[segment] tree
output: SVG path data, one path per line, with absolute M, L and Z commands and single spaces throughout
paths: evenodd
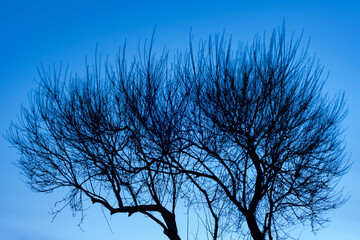
M 322 214 L 339 206 L 345 201 L 340 192 L 335 191 L 336 185 L 349 166 L 344 154 L 341 121 L 345 116 L 343 96 L 331 98 L 323 94 L 321 76 L 322 68 L 307 57 L 306 50 L 298 55 L 300 40 L 285 42 L 285 31 L 274 31 L 268 47 L 256 37 L 253 45 L 233 52 L 222 36 L 201 44 L 196 55 L 191 43 L 189 53 L 178 57 L 170 68 L 166 50 L 157 60 L 152 52 L 153 40 L 136 59 L 128 63 L 125 56 L 125 49 L 119 54 L 114 65 L 106 62 L 103 76 L 97 59 L 92 70 L 88 65 L 86 76 L 82 78 L 59 71 L 39 69 L 40 84 L 30 97 L 30 106 L 22 109 L 20 123 L 11 125 L 7 138 L 22 154 L 18 164 L 33 190 L 40 192 L 51 192 L 59 187 L 70 190 L 63 200 L 75 211 L 83 211 L 83 205 L 87 199 L 104 207 L 112 213 L 126 213 L 130 216 L 135 213 L 146 215 L 162 227 L 165 235 L 172 240 L 180 240 L 175 215 L 176 205 L 180 200 L 194 206 L 203 206 L 208 217 L 204 222 L 213 239 L 218 239 L 221 234 L 232 230 L 238 233 L 249 233 L 254 240 L 286 237 L 286 228 L 296 223 L 311 223 L 315 230 L 326 220 Z
M 152 57 L 151 48 L 145 59 L 135 60 L 129 66 L 120 54 L 114 67 L 107 64 L 105 76 L 101 76 L 100 65 L 96 62 L 92 70 L 88 65 L 85 79 L 52 70 L 40 69 L 39 73 L 41 81 L 38 89 L 31 96 L 30 107 L 22 109 L 22 117 L 19 125 L 12 124 L 7 138 L 20 152 L 22 156 L 18 164 L 32 189 L 38 192 L 51 192 L 58 188 L 67 188 L 69 192 L 62 201 L 76 211 L 83 211 L 83 205 L 87 197 L 94 203 L 99 203 L 113 214 L 118 213 L 126 213 L 130 216 L 135 213 L 144 214 L 162 227 L 166 236 L 172 240 L 179 240 L 175 218 L 175 206 L 183 180 L 181 175 L 164 174 L 164 164 L 159 164 L 160 160 L 172 157 L 181 161 L 177 148 L 181 148 L 181 142 L 173 139 L 176 135 L 177 127 L 171 128 L 181 120 L 181 110 L 184 104 L 176 100 L 171 85 L 167 86 L 167 56 L 165 52 L 157 61 Z M 166 171 L 172 172 L 171 167 L 166 166 Z
M 211 193 L 214 200 L 233 203 L 235 218 L 239 225 L 246 224 L 253 239 L 274 239 L 287 238 L 286 229 L 297 223 L 310 222 L 313 230 L 317 230 L 327 220 L 322 214 L 344 203 L 345 199 L 334 189 L 340 178 L 349 169 L 349 162 L 344 153 L 344 144 L 340 124 L 346 113 L 343 94 L 332 98 L 322 92 L 325 81 L 321 80 L 322 67 L 315 63 L 315 58 L 308 58 L 306 49 L 298 53 L 301 38 L 286 42 L 284 30 L 274 30 L 268 45 L 257 37 L 250 47 L 240 48 L 234 53 L 231 49 L 231 43 L 226 44 L 224 38 L 216 37 L 214 42 L 210 39 L 208 43 L 202 43 L 196 55 L 192 47 L 182 74 L 189 88 L 194 89 L 190 120 L 192 124 L 192 134 L 189 138 L 192 144 L 192 150 L 187 152 L 193 160 L 187 172 L 200 179 L 205 179 L 209 189 L 216 187 L 222 190 Z

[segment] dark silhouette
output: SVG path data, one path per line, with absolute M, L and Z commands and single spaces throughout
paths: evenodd
M 22 109 L 20 122 L 11 126 L 6 138 L 22 153 L 18 164 L 33 190 L 40 192 L 50 192 L 58 188 L 67 188 L 69 192 L 64 199 L 65 206 L 69 205 L 75 211 L 83 211 L 84 200 L 89 199 L 94 203 L 99 203 L 112 213 L 144 214 L 160 225 L 169 239 L 179 240 L 175 213 L 176 203 L 181 200 L 191 205 L 204 205 L 207 217 L 205 226 L 215 240 L 230 231 L 250 235 L 255 240 L 287 237 L 286 228 L 297 223 L 310 223 L 315 231 L 327 220 L 323 214 L 329 210 L 339 207 L 345 200 L 340 193 L 334 189 L 340 178 L 348 169 L 349 163 L 344 154 L 341 121 L 346 114 L 342 95 L 332 99 L 322 93 L 321 67 L 314 63 L 314 59 L 307 57 L 306 49 L 298 54 L 300 39 L 285 42 L 285 30 L 273 32 L 269 45 L 256 38 L 251 46 L 232 51 L 231 44 L 227 44 L 222 36 L 201 44 L 196 52 L 191 43 L 190 52 L 169 65 L 166 50 L 157 60 L 152 52 L 153 42 L 132 62 L 126 62 L 125 49 L 119 55 L 115 64 L 106 63 L 103 76 L 98 62 L 88 70 L 84 78 L 59 72 L 40 69 L 40 87 L 30 96 L 30 106 Z
M 181 175 L 170 174 L 174 169 L 159 163 L 171 157 L 176 158 L 178 163 L 183 161 L 179 151 L 183 143 L 175 139 L 178 123 L 173 129 L 171 124 L 182 114 L 183 103 L 174 98 L 172 87 L 167 86 L 167 56 L 165 52 L 157 62 L 151 54 L 151 50 L 144 54 L 140 60 L 135 60 L 128 66 L 120 54 L 115 66 L 106 65 L 106 76 L 101 76 L 100 63 L 96 62 L 92 70 L 88 65 L 86 77 L 70 76 L 65 73 L 40 69 L 40 87 L 31 94 L 30 107 L 22 109 L 22 117 L 19 125 L 13 124 L 7 137 L 20 151 L 23 157 L 17 162 L 32 189 L 39 192 L 50 192 L 58 188 L 68 188 L 69 192 L 64 199 L 64 205 L 69 205 L 75 211 L 83 211 L 84 200 L 88 198 L 94 203 L 99 203 L 113 214 L 118 213 L 126 213 L 130 216 L 135 213 L 142 213 L 160 225 L 169 239 L 179 240 L 175 218 L 175 206 L 183 180 Z
M 187 82 L 187 87 L 192 90 L 192 104 L 189 114 L 191 133 L 188 140 L 192 143 L 191 150 L 186 152 L 193 158 L 186 172 L 204 182 L 200 183 L 208 189 L 220 189 L 215 192 L 206 191 L 214 201 L 226 202 L 237 209 L 225 214 L 226 219 L 235 214 L 236 225 L 242 227 L 245 222 L 254 240 L 287 238 L 286 229 L 297 223 L 310 223 L 313 230 L 317 230 L 326 220 L 322 213 L 339 206 L 346 200 L 334 189 L 341 176 L 349 169 L 349 162 L 344 153 L 344 147 L 340 123 L 346 114 L 343 94 L 333 99 L 321 92 L 324 82 L 321 78 L 322 69 L 313 58 L 308 58 L 306 49 L 298 53 L 301 38 L 285 42 L 285 30 L 274 31 L 269 44 L 256 38 L 251 46 L 232 51 L 230 43 L 226 44 L 223 37 L 201 44 L 197 53 L 191 48 L 188 61 L 184 65 L 182 76 Z

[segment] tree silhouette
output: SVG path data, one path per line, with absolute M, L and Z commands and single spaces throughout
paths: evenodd
M 342 194 L 334 189 L 340 178 L 347 171 L 349 164 L 344 154 L 341 123 L 346 114 L 343 95 L 332 99 L 323 93 L 322 69 L 313 58 L 307 58 L 306 49 L 298 54 L 301 39 L 286 41 L 284 29 L 273 33 L 269 44 L 256 38 L 251 46 L 232 51 L 230 43 L 226 43 L 223 37 L 215 37 L 215 41 L 202 42 L 195 51 L 191 43 L 189 54 L 179 55 L 170 67 L 166 50 L 157 60 L 152 52 L 153 41 L 130 63 L 126 62 L 125 49 L 118 55 L 115 64 L 106 63 L 104 75 L 97 59 L 93 68 L 88 67 L 84 79 L 61 71 L 40 69 L 40 87 L 31 94 L 29 107 L 23 108 L 20 122 L 11 126 L 6 138 L 20 151 L 21 157 L 17 163 L 32 189 L 39 192 L 50 192 L 59 188 L 65 188 L 69 190 L 63 201 L 75 211 L 83 211 L 83 205 L 87 199 L 108 209 L 111 214 L 126 213 L 130 216 L 135 213 L 146 215 L 162 227 L 166 236 L 171 240 L 180 239 L 175 218 L 175 211 L 178 200 L 184 201 L 191 205 L 203 205 L 210 217 L 204 223 L 214 240 L 231 230 L 239 234 L 247 234 L 255 240 L 287 237 L 287 228 L 297 223 L 310 223 L 315 231 L 327 220 L 323 214 L 341 205 L 344 201 Z
M 236 209 L 234 213 L 237 224 L 245 222 L 253 239 L 274 239 L 287 238 L 286 229 L 297 223 L 310 222 L 313 230 L 317 230 L 326 220 L 322 213 L 340 206 L 345 200 L 334 188 L 342 175 L 348 170 L 349 162 L 345 157 L 342 130 L 339 125 L 346 114 L 343 94 L 333 99 L 322 93 L 324 83 L 321 79 L 322 67 L 315 63 L 315 58 L 308 58 L 306 49 L 298 53 L 301 38 L 286 42 L 284 30 L 274 30 L 269 44 L 256 37 L 252 45 L 233 52 L 230 43 L 226 43 L 223 37 L 216 37 L 214 42 L 210 39 L 208 43 L 202 43 L 196 54 L 191 50 L 182 72 L 183 78 L 187 80 L 187 87 L 193 89 L 192 108 L 190 118 L 192 125 L 192 134 L 189 139 L 193 149 L 187 153 L 194 159 L 187 172 L 195 177 L 206 179 L 209 189 L 216 187 L 222 190 L 212 194 L 217 201 L 231 202 Z M 227 217 L 233 213 L 226 213 Z
M 21 125 L 12 125 L 8 137 L 12 144 L 20 150 L 22 157 L 18 163 L 33 190 L 40 192 L 50 192 L 58 188 L 68 188 L 69 192 L 64 199 L 65 205 L 69 205 L 74 211 L 82 211 L 85 196 L 95 203 L 99 203 L 113 214 L 118 213 L 126 213 L 130 216 L 134 213 L 140 213 L 149 217 L 161 226 L 169 239 L 179 239 L 175 218 L 175 207 L 182 181 L 182 175 L 171 175 L 172 168 L 159 163 L 161 158 L 164 162 L 170 156 L 182 162 L 177 148 L 181 148 L 181 142 L 175 139 L 178 128 L 171 125 L 179 116 L 184 104 L 177 102 L 170 86 L 165 91 L 167 64 L 167 57 L 165 53 L 156 62 L 152 57 L 150 51 L 145 61 L 135 60 L 128 67 L 124 58 L 118 57 L 116 67 L 107 66 L 105 77 L 101 77 L 100 64 L 96 63 L 93 69 L 89 67 L 85 78 L 70 76 L 66 73 L 40 69 L 40 86 L 31 97 L 30 107 L 22 109 Z

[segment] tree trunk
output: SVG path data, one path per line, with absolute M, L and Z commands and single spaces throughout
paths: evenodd
M 247 225 L 248 225 L 251 235 L 254 240 L 265 240 L 265 235 L 259 228 L 254 215 L 253 213 L 248 213 L 250 214 L 246 214 Z
M 178 232 L 175 219 L 175 214 L 174 214 L 170 212 L 166 209 L 164 209 L 161 214 L 166 224 L 167 228 L 165 229 L 164 230 L 164 234 L 171 240 L 181 240 L 178 234 Z
M 169 231 L 167 228 L 165 231 L 164 229 L 164 234 L 171 240 L 181 240 L 177 232 Z

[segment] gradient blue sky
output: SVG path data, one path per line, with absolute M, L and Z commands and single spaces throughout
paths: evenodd
M 287 31 L 299 34 L 304 28 L 304 39 L 311 37 L 310 52 L 317 55 L 321 64 L 325 66 L 325 73 L 331 72 L 325 89 L 334 94 L 341 90 L 345 91 L 350 112 L 344 123 L 346 130 L 347 149 L 354 163 L 352 169 L 343 179 L 339 185 L 352 196 L 345 206 L 329 213 L 331 220 L 327 228 L 321 231 L 315 237 L 308 228 L 299 228 L 297 235 L 301 239 L 328 240 L 343 239 L 350 240 L 360 238 L 360 165 L 359 161 L 360 153 L 360 63 L 360 7 L 359 2 L 346 0 L 338 1 L 326 0 L 314 1 L 225 1 L 101 1 L 36 1 L 13 1 L 0 1 L 0 133 L 4 134 L 11 120 L 16 120 L 21 104 L 27 104 L 27 95 L 31 88 L 36 87 L 37 68 L 41 63 L 46 66 L 55 63 L 69 63 L 70 69 L 81 73 L 84 69 L 85 54 L 92 57 L 97 43 L 101 52 L 112 58 L 120 44 L 127 40 L 129 53 L 136 50 L 138 40 L 150 37 L 156 24 L 156 46 L 166 45 L 174 54 L 179 49 L 186 49 L 190 28 L 196 39 L 208 37 L 210 33 L 225 32 L 227 36 L 232 35 L 233 41 L 251 41 L 256 33 L 271 32 L 272 28 L 280 26 L 285 19 Z M 0 136 L 0 239 L 9 240 L 23 240 L 122 239 L 130 240 L 147 239 L 166 239 L 159 228 L 148 219 L 135 215 L 129 218 L 125 215 L 112 216 L 110 223 L 113 233 L 109 229 L 100 207 L 94 206 L 87 213 L 81 230 L 77 227 L 80 217 L 72 217 L 70 210 L 66 209 L 51 223 L 52 216 L 48 214 L 54 202 L 61 198 L 61 193 L 46 195 L 31 192 L 20 179 L 19 170 L 11 164 L 17 159 L 16 152 L 8 147 L 8 143 Z M 186 225 L 184 217 L 179 217 L 179 225 Z

